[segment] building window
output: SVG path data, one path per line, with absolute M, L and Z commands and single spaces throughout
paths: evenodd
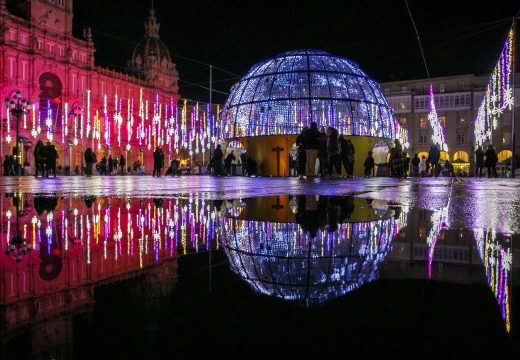
M 421 145 L 425 145 L 427 141 L 427 136 L 425 135 L 420 135 L 419 138 L 419 144 Z
M 83 92 L 86 88 L 86 78 L 83 76 L 82 75 L 80 82 L 81 80 L 81 89 Z
M 26 45 L 28 44 L 28 35 L 26 34 L 21 34 L 20 36 L 20 40 L 21 44 Z
M 441 83 L 439 88 L 439 92 L 442 93 L 446 92 L 445 91 L 445 84 Z
M 51 55 L 52 54 L 54 53 L 54 44 L 50 44 L 49 42 L 48 47 L 48 51 Z
M 72 74 L 72 90 L 73 92 L 77 92 L 77 74 Z
M 444 116 L 440 116 L 438 117 L 440 125 L 443 127 L 447 126 L 446 125 L 446 117 Z
M 405 86 L 403 86 L 401 90 L 403 93 L 406 92 L 407 92 L 408 88 Z
M 73 51 L 72 54 L 72 59 L 73 61 L 77 61 L 78 55 L 76 51 Z
M 87 55 L 82 53 L 80 56 L 80 61 L 83 63 L 87 63 Z
M 399 102 L 399 108 L 404 110 L 405 108 L 406 110 L 406 103 L 404 101 L 400 101 L 402 102 Z
M 427 94 L 429 92 L 428 85 L 423 85 L 422 88 L 422 92 L 423 94 Z
M 458 91 L 465 91 L 465 83 L 463 82 L 458 82 L 458 86 L 457 84 Z
M 459 115 L 457 119 L 457 125 L 460 127 L 465 125 L 466 123 L 465 124 L 465 119 L 464 115 Z
M 28 81 L 28 63 L 27 61 L 23 61 L 22 64 L 22 80 Z
M 44 48 L 44 44 L 42 40 L 37 40 L 37 46 L 38 50 L 43 50 Z
M 428 124 L 427 118 L 423 117 L 421 117 L 419 121 L 419 127 L 422 128 L 427 128 L 427 124 Z
M 465 143 L 465 135 L 464 133 L 460 133 L 458 134 L 457 135 L 457 145 L 464 145 Z
M 405 126 L 407 125 L 407 119 L 404 115 L 403 117 L 400 117 L 399 120 L 400 125 Z
M 16 41 L 16 32 L 13 30 L 9 30 L 9 40 L 12 41 Z
M 59 47 L 58 49 L 58 53 L 60 57 L 64 57 L 65 51 L 64 53 L 64 49 L 63 47 Z
M 106 93 L 106 84 L 105 82 L 101 82 L 101 94 L 103 97 Z
M 8 58 L 9 69 L 7 70 L 9 71 L 8 74 L 9 78 L 14 79 L 15 77 L 15 70 L 16 62 L 14 58 Z
M 503 133 L 502 143 L 505 145 L 510 145 L 511 143 L 511 132 L 505 131 Z
M 63 9 L 65 6 L 65 0 L 58 0 L 57 2 L 58 6 L 62 7 Z

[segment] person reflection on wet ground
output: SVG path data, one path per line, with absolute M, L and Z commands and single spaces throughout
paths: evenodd
M 295 216 L 297 222 L 305 232 L 309 232 L 310 238 L 315 238 L 318 230 L 326 225 L 326 214 L 327 199 L 322 195 L 317 203 L 316 196 L 312 195 L 299 195 L 297 198 L 297 212 Z
M 213 203 L 216 209 L 216 211 L 220 212 L 221 211 L 221 207 L 223 203 L 223 200 L 214 200 Z
M 155 198 L 154 197 L 153 202 L 156 208 L 159 208 L 163 206 L 163 198 Z
M 353 197 L 349 196 L 347 197 L 340 197 L 340 212 L 338 222 L 342 223 L 343 222 L 351 217 L 353 212 L 354 212 L 355 206 L 354 202 Z
M 51 212 L 53 212 L 56 208 L 58 203 L 57 198 L 55 195 L 51 196 L 40 194 L 35 194 L 34 199 L 34 207 L 39 215 L 42 215 L 44 211 Z
M 86 196 L 83 198 L 85 205 L 88 207 L 86 208 L 91 208 L 96 199 L 96 197 L 94 196 Z

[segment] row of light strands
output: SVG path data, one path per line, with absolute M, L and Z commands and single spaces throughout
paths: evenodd
M 487 284 L 492 291 L 500 308 L 501 316 L 504 321 L 507 332 L 510 332 L 510 283 L 512 264 L 512 257 L 511 246 L 504 245 L 503 242 L 497 239 L 497 234 L 495 229 L 478 228 L 473 230 L 476 247 L 485 270 Z M 447 223 L 448 205 L 432 213 L 431 218 L 432 227 L 427 237 L 428 253 L 428 277 L 432 278 L 432 264 L 434 260 L 435 249 L 440 235 Z M 472 256 L 471 252 L 468 256 Z
M 102 251 L 104 260 L 111 256 L 116 262 L 124 255 L 133 259 L 137 255 L 139 259 L 139 268 L 143 267 L 143 258 L 151 254 L 156 263 L 162 258 L 171 258 L 179 254 L 184 255 L 189 251 L 208 250 L 210 246 L 218 247 L 218 214 L 210 204 L 197 197 L 190 197 L 186 199 L 165 199 L 160 206 L 155 205 L 153 199 L 132 199 L 118 205 L 110 204 L 110 200 L 98 201 L 89 209 L 81 202 L 77 208 L 71 208 L 70 212 L 63 210 L 48 212 L 39 217 L 35 215 L 24 224 L 20 234 L 32 247 L 35 253 L 45 252 L 50 255 L 55 249 L 66 252 L 79 247 L 83 253 L 86 263 L 91 264 L 93 260 L 91 256 L 92 252 Z M 5 242 L 8 247 L 15 230 L 16 214 L 6 210 L 7 226 Z
M 49 141 L 61 141 L 64 145 L 69 137 L 73 137 L 74 146 L 84 139 L 91 139 L 93 147 L 100 149 L 104 146 L 108 147 L 114 145 L 123 146 L 129 151 L 132 142 L 140 147 L 152 150 L 157 146 L 168 146 L 168 151 L 177 150 L 182 147 L 188 150 L 191 155 L 205 152 L 211 145 L 217 141 L 219 124 L 217 116 L 214 111 L 210 113 L 209 104 L 188 104 L 188 100 L 183 100 L 181 106 L 175 104 L 172 97 L 168 103 L 161 103 L 157 93 L 153 102 L 143 99 L 143 90 L 141 87 L 138 100 L 132 97 L 125 100 L 116 94 L 111 105 L 106 95 L 103 96 L 103 109 L 92 109 L 91 102 L 91 90 L 86 90 L 83 99 L 83 110 L 78 114 L 71 112 L 69 105 L 66 101 L 61 112 L 61 119 L 57 119 L 58 114 L 51 105 L 51 100 L 47 100 L 47 105 L 45 110 L 33 108 L 23 115 L 23 129 L 28 129 L 28 120 L 31 124 L 31 134 L 36 140 L 43 131 Z M 11 129 L 11 114 L 6 108 L 7 127 L 6 143 L 12 142 Z M 56 132 L 57 121 L 61 122 L 61 134 Z M 122 128 L 126 133 L 126 139 L 122 139 Z M 220 111 L 217 104 L 216 114 Z M 62 138 L 55 139 L 55 135 Z
M 490 76 L 484 97 L 478 109 L 474 131 L 476 147 L 483 146 L 487 141 L 492 142 L 492 131 L 497 129 L 498 124 L 498 120 L 503 114 L 505 109 L 510 110 L 514 107 L 514 96 L 511 81 L 513 75 L 513 67 L 514 45 L 515 35 L 513 29 L 511 29 L 503 47 L 498 61 L 495 66 Z

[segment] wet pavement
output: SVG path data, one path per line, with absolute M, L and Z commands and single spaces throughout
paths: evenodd
M 218 349 L 220 355 L 262 357 L 276 355 L 305 356 L 342 356 L 346 354 L 395 353 L 405 357 L 518 354 L 520 325 L 518 296 L 520 225 L 520 179 L 367 179 L 305 180 L 281 178 L 215 178 L 195 176 L 178 178 L 116 177 L 38 179 L 28 178 L 1 178 L 0 281 L 0 358 L 161 358 L 176 355 L 208 357 Z

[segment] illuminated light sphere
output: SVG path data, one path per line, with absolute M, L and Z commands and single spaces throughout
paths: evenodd
M 31 131 L 31 135 L 35 138 L 37 137 L 38 133 L 36 129 L 32 129 Z
M 41 132 L 41 126 L 38 125 L 37 129 L 37 133 L 40 134 Z
M 10 143 L 12 139 L 10 135 L 7 135 L 6 138 L 6 142 L 9 143 Z
M 232 87 L 231 92 L 222 109 L 220 120 L 224 139 L 243 137 L 269 135 L 295 135 L 301 133 L 303 127 L 308 126 L 314 121 L 318 123 L 318 127 L 333 126 L 341 134 L 379 137 L 393 140 L 396 136 L 392 111 L 377 82 L 361 70 L 358 64 L 351 60 L 333 55 L 322 50 L 298 50 L 280 54 L 275 57 L 256 64 L 250 70 L 241 80 Z

